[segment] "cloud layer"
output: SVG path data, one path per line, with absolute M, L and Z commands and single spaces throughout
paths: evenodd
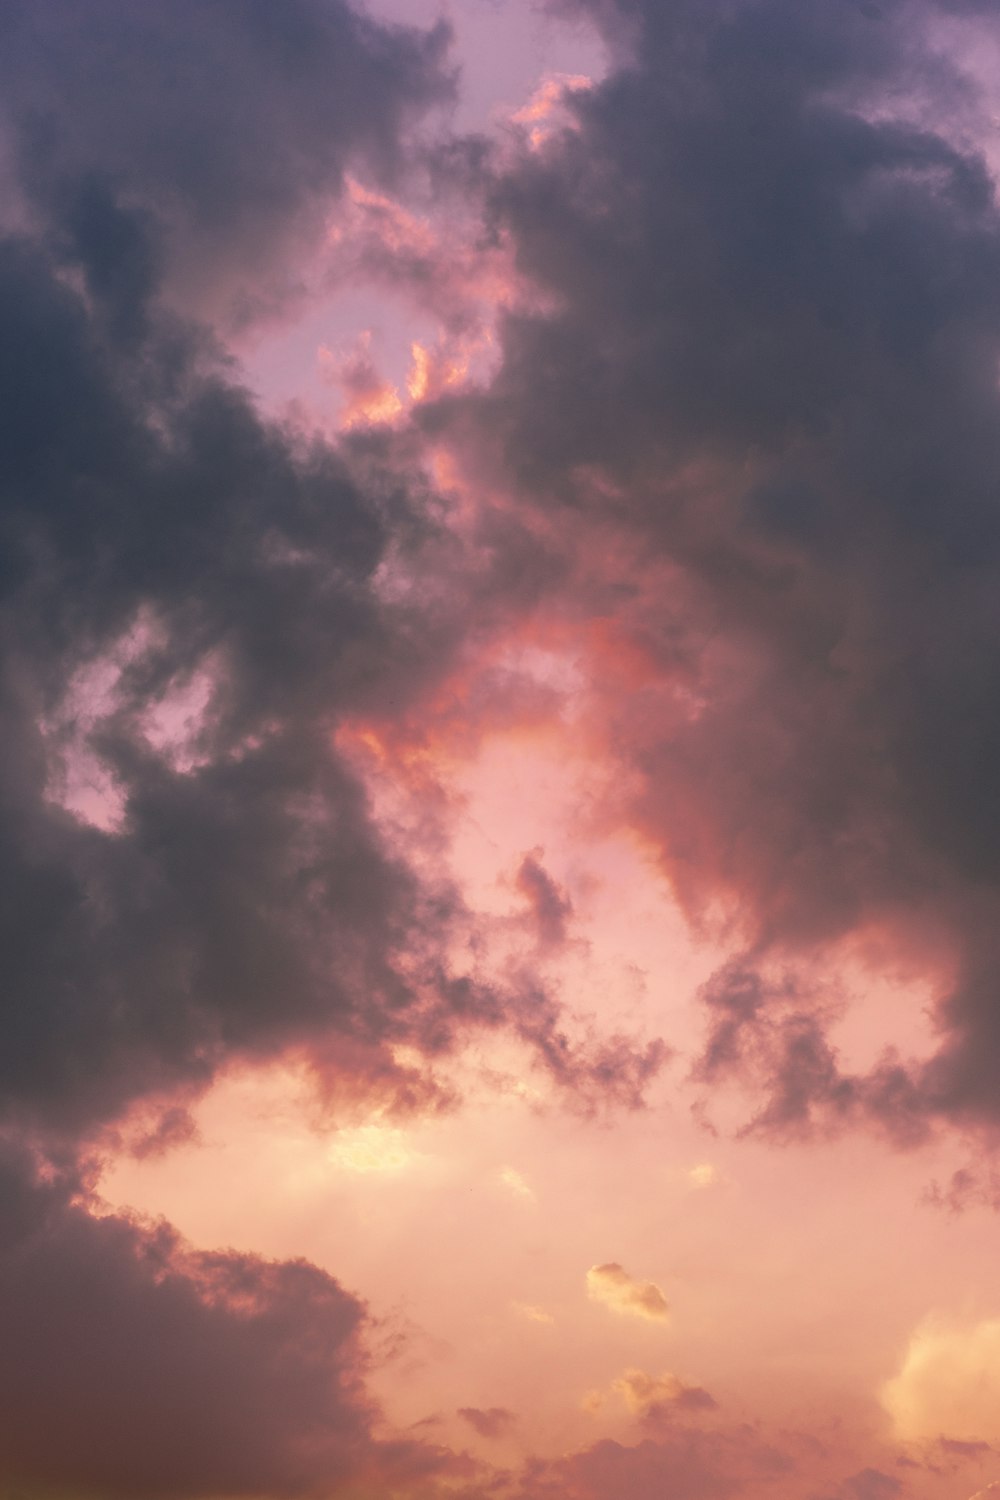
M 711 1101 L 750 1085 L 749 1135 L 780 1142 L 854 1124 L 912 1148 L 942 1122 L 990 1134 L 1000 1109 L 1000 665 L 1000 231 L 987 107 L 946 41 L 990 12 L 974 0 L 895 0 L 833 6 L 778 0 L 561 0 L 547 8 L 600 30 L 606 76 L 552 80 L 492 136 L 454 137 L 440 111 L 456 89 L 448 26 L 386 26 L 341 0 L 215 0 L 151 8 L 112 0 L 10 1 L 0 24 L 0 769 L 0 1482 L 31 1494 L 193 1496 L 364 1493 L 577 1500 L 816 1492 L 796 1476 L 807 1446 L 717 1419 L 713 1394 L 615 1355 L 605 1374 L 635 1432 L 492 1472 L 461 1450 L 386 1437 L 366 1386 L 372 1325 L 362 1300 L 312 1264 L 191 1248 L 171 1226 L 107 1211 L 93 1193 L 93 1153 L 121 1127 L 148 1156 L 191 1139 L 187 1105 L 230 1066 L 303 1062 L 333 1111 L 373 1112 L 328 1160 L 374 1182 L 411 1160 L 391 1121 L 455 1102 L 438 1069 L 472 1035 L 505 1032 L 583 1113 L 641 1106 L 675 1049 L 659 1009 L 643 1041 L 593 1019 L 557 977 L 586 956 L 587 879 L 564 885 L 532 830 L 507 878 L 510 918 L 477 915 L 443 857 L 463 800 L 448 776 L 490 734 L 543 730 L 599 768 L 587 826 L 612 826 L 658 864 L 695 931 L 729 955 L 698 991 L 704 1029 L 687 1079 Z M 301 312 L 317 288 L 366 279 L 435 324 L 402 400 L 365 334 L 328 372 L 349 398 L 340 436 L 267 417 L 242 384 L 226 339 Z M 923 1327 L 883 1396 L 901 1442 L 946 1442 L 955 1464 L 997 1437 L 967 1389 L 996 1394 L 998 1323 Z M 933 990 L 933 1037 L 922 1055 L 889 1028 L 874 1062 L 852 1066 L 837 1044 L 847 960 L 922 980 Z M 663 1289 L 609 1261 L 586 1272 L 587 1291 L 622 1338 L 671 1317 Z M 887 1467 L 816 1459 L 841 1500 L 893 1500 L 903 1484 Z M 527 1421 L 506 1405 L 448 1402 L 466 1436 L 518 1443 Z M 557 1194 L 535 1162 L 492 1171 L 527 1223 Z M 992 1201 L 991 1174 L 956 1173 L 944 1202 Z M 520 1314 L 561 1333 L 550 1284 Z M 413 815 L 394 818 L 386 784 Z

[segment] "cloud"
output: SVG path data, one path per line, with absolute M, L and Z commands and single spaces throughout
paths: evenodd
M 425 862 L 418 878 L 403 838 L 377 822 L 344 728 L 417 710 L 456 655 L 466 621 L 385 591 L 383 567 L 418 567 L 440 536 L 421 477 L 376 453 L 332 447 L 265 420 L 196 330 L 179 329 L 136 284 L 89 292 L 86 247 L 68 248 L 55 231 L 0 243 L 0 394 L 10 419 L 0 453 L 0 525 L 5 541 L 0 699 L 5 755 L 0 772 L 0 881 L 8 893 L 0 926 L 10 988 L 0 1028 L 0 1115 L 70 1132 L 112 1121 L 137 1099 L 204 1088 L 225 1059 L 303 1051 L 341 1093 L 411 1107 L 438 1097 L 431 1064 L 469 1027 L 511 1025 L 570 1093 L 635 1103 L 665 1054 L 659 1041 L 639 1049 L 618 1036 L 576 1047 L 563 1032 L 557 999 L 525 968 L 504 985 L 453 969 L 452 956 L 474 923 L 456 891 Z M 156 225 L 103 189 L 104 234 L 160 241 Z
M 478 1435 L 487 1439 L 495 1439 L 505 1436 L 516 1423 L 518 1419 L 514 1413 L 505 1408 L 493 1407 L 486 1409 L 466 1407 L 458 1410 L 458 1415 L 471 1426 Z
M 572 904 L 541 863 L 542 850 L 536 850 L 524 857 L 518 870 L 516 882 L 519 891 L 529 904 L 537 928 L 539 945 L 545 948 L 557 947 L 565 941 L 567 921 L 572 914 Z
M 987 1319 L 966 1326 L 931 1318 L 913 1334 L 899 1372 L 883 1386 L 880 1399 L 892 1418 L 896 1433 L 906 1441 L 928 1441 L 942 1436 L 962 1444 L 997 1443 L 1000 1439 L 1000 1319 Z
M 552 1314 L 545 1309 L 534 1305 L 516 1301 L 511 1304 L 512 1309 L 521 1317 L 528 1321 L 548 1326 L 554 1325 L 556 1320 Z
M 669 1372 L 654 1377 L 641 1369 L 631 1368 L 626 1370 L 611 1383 L 610 1392 L 620 1397 L 630 1412 L 653 1426 L 677 1413 L 707 1412 L 717 1409 L 717 1403 L 709 1392 L 700 1387 L 689 1385 Z M 606 1392 L 595 1391 L 588 1394 L 584 1402 L 585 1409 L 595 1411 L 603 1405 Z
M 100 292 L 137 290 L 156 263 L 195 304 L 213 303 L 238 320 L 272 308 L 296 288 L 288 251 L 318 237 L 349 168 L 363 168 L 380 180 L 393 180 L 407 149 L 403 134 L 425 108 L 450 96 L 451 80 L 445 57 L 450 34 L 444 25 L 430 31 L 378 25 L 341 0 L 292 0 L 278 12 L 258 0 L 202 7 L 184 0 L 167 13 L 114 0 L 56 0 L 43 11 L 20 2 L 4 7 L 0 125 L 30 217 L 58 215 L 73 248 L 89 247 L 92 287 Z M 131 204 L 159 229 L 152 263 L 126 220 L 109 218 L 110 201 Z
M 133 1097 L 208 1080 L 219 1058 L 340 1034 L 341 1065 L 392 1088 L 403 1077 L 386 1044 L 407 1039 L 388 1014 L 404 1015 L 407 985 L 392 955 L 408 944 L 421 898 L 410 874 L 375 832 L 361 787 L 330 738 L 339 716 L 369 697 L 392 632 L 371 580 L 386 545 L 385 520 L 331 449 L 303 445 L 259 418 L 243 393 L 191 345 L 152 324 L 137 355 L 109 343 L 99 310 L 62 284 L 42 245 L 10 242 L 0 248 L 0 388 L 12 418 L 0 461 L 6 563 L 6 651 L 0 666 L 0 711 L 7 747 L 0 794 L 9 1004 L 4 1010 L 0 1110 L 20 1109 L 69 1124 L 112 1117 Z M 99 827 L 62 804 L 53 771 L 85 752 L 101 766 L 121 810 L 111 827 Z M 199 670 L 208 674 L 197 718 L 183 726 L 190 752 L 180 759 L 147 731 L 151 715 Z M 105 685 L 92 713 L 78 703 L 81 671 Z M 26 341 L 33 353 L 29 372 L 11 352 Z
M 166 1224 L 147 1224 L 118 1214 L 94 1218 L 76 1197 L 73 1177 L 38 1179 L 26 1154 L 0 1143 L 0 1395 L 5 1415 L 0 1434 L 0 1468 L 8 1486 L 121 1496 L 259 1495 L 315 1486 L 333 1489 L 380 1467 L 371 1427 L 375 1412 L 363 1393 L 365 1308 L 330 1276 L 305 1262 L 269 1262 L 248 1254 L 193 1251 Z
M 420 419 L 437 439 L 447 432 L 476 480 L 503 489 L 550 540 L 566 532 L 561 599 L 612 614 L 624 642 L 642 644 L 645 665 L 602 682 L 592 721 L 628 792 L 629 812 L 693 917 L 726 911 L 747 967 L 801 964 L 806 983 L 863 932 L 938 983 L 936 1056 L 891 1056 L 855 1078 L 830 1043 L 828 1016 L 804 999 L 795 1018 L 767 985 L 761 1014 L 776 1023 L 763 1055 L 747 1048 L 738 1066 L 761 1098 L 758 1128 L 784 1134 L 861 1122 L 912 1144 L 933 1120 L 996 1121 L 1000 1054 L 997 1003 L 1000 819 L 995 603 L 1000 572 L 1000 423 L 994 374 L 1000 351 L 1000 223 L 989 168 L 974 142 L 989 135 L 976 90 L 927 39 L 934 16 L 955 8 L 907 0 L 832 9 L 783 0 L 596 1 L 569 7 L 597 18 L 619 63 L 604 80 L 565 99 L 575 127 L 489 162 L 488 209 L 547 305 L 503 321 L 500 369 L 488 389 L 449 395 Z M 626 550 L 633 563 L 625 589 L 618 561 Z
M 586 1276 L 588 1294 L 591 1299 L 602 1303 L 613 1311 L 657 1322 L 665 1321 L 669 1314 L 669 1306 L 661 1289 L 654 1282 L 634 1280 L 618 1262 L 592 1266 Z
M 706 1433 L 684 1427 L 658 1439 L 647 1438 L 633 1447 L 607 1440 L 555 1460 L 530 1462 L 516 1495 L 519 1500 L 614 1500 L 626 1495 L 632 1500 L 659 1500 L 666 1493 L 674 1500 L 710 1500 L 738 1494 L 755 1481 L 771 1487 L 785 1479 L 796 1467 L 788 1454 L 764 1443 L 749 1428 L 719 1429 Z
M 501 1169 L 498 1175 L 500 1183 L 509 1190 L 514 1196 L 531 1201 L 536 1200 L 536 1194 L 530 1185 L 521 1173 L 512 1167 L 506 1166 Z
M 356 1173 L 394 1173 L 402 1170 L 420 1158 L 408 1142 L 405 1132 L 393 1127 L 375 1124 L 340 1129 L 328 1152 L 330 1160 L 340 1167 Z
M 715 1409 L 717 1404 L 712 1396 L 701 1387 L 689 1385 L 670 1373 L 654 1377 L 639 1369 L 628 1369 L 612 1383 L 612 1389 L 618 1393 L 632 1412 L 646 1418 L 669 1409 L 691 1411 Z
M 838 1486 L 836 1494 L 847 1500 L 892 1500 L 901 1493 L 904 1487 L 902 1481 L 896 1476 L 887 1474 L 880 1470 L 868 1467 L 849 1477 Z

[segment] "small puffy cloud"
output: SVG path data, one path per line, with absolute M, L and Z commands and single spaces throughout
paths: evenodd
M 688 1385 L 674 1374 L 666 1372 L 656 1376 L 637 1368 L 629 1368 L 612 1381 L 608 1391 L 595 1390 L 587 1393 L 582 1402 L 583 1409 L 595 1414 L 604 1404 L 609 1395 L 618 1396 L 633 1414 L 645 1421 L 654 1421 L 669 1413 L 683 1411 L 689 1412 L 715 1410 L 718 1404 L 709 1392 L 700 1387 Z
M 718 1405 L 713 1397 L 701 1387 L 690 1386 L 671 1373 L 653 1376 L 640 1369 L 628 1369 L 612 1383 L 612 1389 L 621 1396 L 630 1410 L 640 1416 L 647 1416 L 659 1409 L 670 1407 L 691 1410 L 712 1410 Z
M 636 1316 L 652 1321 L 665 1321 L 669 1314 L 669 1306 L 662 1290 L 654 1282 L 634 1280 L 618 1262 L 592 1266 L 587 1273 L 587 1290 L 591 1299 L 602 1303 L 613 1311 Z
M 534 1201 L 537 1196 L 521 1173 L 512 1167 L 506 1166 L 501 1169 L 498 1175 L 498 1181 L 515 1196 L 527 1200 Z
M 913 1334 L 900 1372 L 883 1386 L 880 1399 L 892 1418 L 898 1436 L 905 1440 L 921 1441 L 942 1435 L 961 1442 L 991 1441 L 1000 1438 L 1000 1317 L 962 1326 L 929 1319 Z
M 555 1319 L 553 1315 L 543 1308 L 531 1304 L 515 1301 L 511 1305 L 513 1310 L 521 1317 L 528 1321 L 550 1326 L 555 1324 Z
M 489 1439 L 494 1439 L 504 1436 L 517 1421 L 516 1415 L 506 1408 L 496 1407 L 485 1409 L 473 1407 L 466 1407 L 458 1410 L 458 1415 L 472 1427 L 479 1436 Z

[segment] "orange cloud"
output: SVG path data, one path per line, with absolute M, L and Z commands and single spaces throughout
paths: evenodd
M 649 1415 L 654 1409 L 669 1406 L 709 1409 L 717 1405 L 709 1393 L 698 1387 L 690 1386 L 671 1373 L 653 1376 L 640 1369 L 630 1368 L 612 1382 L 611 1389 L 622 1398 L 629 1410 L 641 1416 Z
M 920 1441 L 943 1436 L 963 1441 L 1000 1440 L 1000 1318 L 990 1318 L 964 1327 L 930 1318 L 913 1333 L 900 1372 L 883 1386 L 880 1399 L 892 1418 L 897 1435 L 904 1440 Z
M 591 1299 L 602 1303 L 612 1311 L 659 1322 L 665 1321 L 669 1315 L 669 1305 L 660 1287 L 651 1281 L 638 1281 L 632 1278 L 618 1262 L 592 1266 L 587 1273 L 587 1290 Z

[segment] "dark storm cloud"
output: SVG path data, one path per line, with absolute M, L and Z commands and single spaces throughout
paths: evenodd
M 384 851 L 370 824 L 363 794 L 331 743 L 339 712 L 398 690 L 415 663 L 405 630 L 392 632 L 371 584 L 391 522 L 378 502 L 360 492 L 331 450 L 303 445 L 257 418 L 245 396 L 200 361 L 181 335 L 151 333 L 128 355 L 53 273 L 39 244 L 9 243 L 0 250 L 0 395 L 7 417 L 0 446 L 0 527 L 4 540 L 0 693 L 4 754 L 0 801 L 6 998 L 0 1079 L 6 1108 L 24 1102 L 48 1117 L 107 1117 L 136 1093 L 208 1075 L 222 1053 L 299 1042 L 332 1022 L 352 1040 L 357 1063 L 409 1028 L 404 1016 L 416 997 L 394 966 L 420 918 L 440 934 L 447 906 L 430 913 L 405 868 Z M 121 812 L 116 832 L 87 826 L 52 800 L 53 785 L 83 757 L 102 767 L 104 801 Z M 169 703 L 199 679 L 204 700 L 180 762 L 168 747 L 185 715 Z M 96 664 L 111 680 L 104 700 L 85 674 Z M 166 716 L 159 740 L 147 717 L 158 703 Z
M 407 1043 L 431 1063 L 465 1028 L 510 1022 L 566 1088 L 635 1095 L 664 1052 L 659 1043 L 638 1055 L 619 1037 L 579 1050 L 566 1038 L 554 999 L 525 974 L 505 989 L 451 971 L 452 938 L 468 939 L 470 920 L 452 891 L 412 872 L 401 844 L 379 827 L 340 731 L 353 720 L 405 718 L 446 665 L 467 622 L 424 590 L 390 603 L 383 576 L 445 552 L 420 478 L 375 439 L 333 448 L 266 421 L 213 352 L 213 336 L 179 315 L 253 289 L 280 296 L 283 250 L 318 223 L 352 163 L 389 178 L 405 156 L 399 128 L 447 90 L 440 66 L 447 34 L 382 29 L 338 3 L 142 5 L 56 4 L 7 6 L 0 21 L 0 136 L 19 193 L 0 245 L 0 540 L 0 1126 L 44 1145 L 51 1165 L 38 1174 L 12 1144 L 0 1152 L 0 1480 L 28 1491 L 131 1496 L 332 1492 L 343 1479 L 399 1488 L 467 1462 L 405 1442 L 376 1448 L 361 1394 L 363 1308 L 316 1267 L 188 1250 L 172 1230 L 99 1214 L 79 1183 L 52 1170 L 136 1102 L 149 1128 L 127 1126 L 137 1155 L 166 1150 L 192 1133 L 184 1105 L 228 1059 L 269 1060 L 293 1047 L 317 1064 L 334 1099 L 374 1093 L 403 1105 L 437 1099 L 430 1074 L 395 1061 L 394 1044 Z
M 359 1341 L 365 1310 L 329 1276 L 304 1262 L 268 1262 L 247 1254 L 193 1252 L 167 1226 L 142 1224 L 120 1216 L 94 1217 L 74 1201 L 71 1180 L 37 1178 L 26 1156 L 4 1145 L 0 1155 L 0 1466 L 7 1486 L 75 1494 L 175 1496 L 323 1492 L 373 1465 L 372 1414 L 359 1388 L 365 1364 Z
M 1000 1087 L 1000 741 L 1000 406 L 1000 228 L 991 176 L 967 134 L 981 117 L 974 91 L 927 41 L 931 4 L 803 5 L 792 0 L 624 1 L 584 6 L 606 30 L 620 63 L 600 86 L 572 97 L 573 127 L 495 169 L 487 193 L 496 228 L 513 235 L 520 269 L 552 296 L 556 311 L 506 320 L 501 371 L 489 392 L 441 404 L 426 420 L 464 442 L 469 469 L 489 472 L 579 537 L 610 523 L 632 538 L 650 574 L 663 567 L 660 608 L 643 643 L 697 711 L 668 718 L 650 691 L 608 697 L 612 743 L 643 782 L 634 813 L 659 843 L 682 900 L 693 912 L 722 897 L 741 914 L 748 970 L 769 955 L 812 960 L 848 934 L 879 927 L 932 969 L 957 956 L 959 981 L 941 1009 L 941 1051 L 928 1069 L 907 1073 L 891 1058 L 871 1080 L 846 1080 L 813 1005 L 770 1051 L 777 1125 L 809 1112 L 814 1095 L 829 1116 L 862 1093 L 908 1137 L 915 1112 L 995 1118 Z M 761 1012 L 714 1009 L 713 1050 L 761 1024 Z
M 158 204 L 199 204 L 174 181 L 188 157 L 150 155 L 152 125 L 123 129 L 117 146 L 144 190 L 133 193 L 123 171 L 96 178 L 82 157 L 90 127 L 63 114 L 48 120 L 67 162 L 35 228 L 0 242 L 0 719 L 0 934 L 5 960 L 5 1002 L 0 1018 L 0 1112 L 10 1119 L 75 1131 L 111 1120 L 136 1098 L 205 1085 L 222 1060 L 306 1048 L 337 1094 L 373 1089 L 406 1104 L 432 1097 L 434 1084 L 393 1061 L 393 1044 L 409 1042 L 433 1059 L 467 1026 L 512 1023 L 567 1089 L 601 1087 L 634 1100 L 663 1054 L 612 1038 L 581 1051 L 566 1038 L 554 999 L 527 973 L 503 988 L 451 970 L 453 939 L 472 948 L 471 919 L 450 889 L 413 876 L 400 847 L 375 828 L 364 787 L 334 737 L 347 719 L 405 723 L 476 623 L 419 471 L 388 443 L 360 438 L 339 451 L 262 419 L 197 327 L 181 323 L 156 298 L 171 233 Z M 87 31 L 98 94 L 112 56 L 167 22 L 130 9 L 122 24 Z M 276 16 L 220 4 L 198 10 L 204 25 L 246 28 L 235 53 L 260 46 L 259 28 L 306 25 L 296 5 Z M 338 26 L 389 61 L 421 48 L 412 34 L 381 34 L 333 4 L 313 18 L 316 27 Z M 9 13 L 26 74 L 65 58 L 62 44 L 42 47 L 25 12 Z M 384 570 L 414 573 L 421 586 L 390 603 L 379 581 Z M 178 23 L 176 45 L 196 70 L 198 32 Z M 147 60 L 158 80 L 148 107 L 164 108 L 155 47 Z M 383 127 L 398 118 L 389 77 Z M 422 574 L 448 560 L 440 588 Z M 205 150 L 238 149 L 226 135 Z
M 361 165 L 382 178 L 393 177 L 405 152 L 401 133 L 420 111 L 451 93 L 445 57 L 450 32 L 443 24 L 430 31 L 380 26 L 340 0 L 292 0 L 277 7 L 260 0 L 137 6 L 118 0 L 56 0 L 44 6 L 12 0 L 0 17 L 0 120 L 16 178 L 31 214 L 64 216 L 67 238 L 92 240 L 103 266 L 122 253 L 89 196 L 93 183 L 154 217 L 164 232 L 160 252 L 179 284 L 245 315 L 294 284 L 294 272 L 275 261 L 304 230 L 319 228 L 351 165 Z

